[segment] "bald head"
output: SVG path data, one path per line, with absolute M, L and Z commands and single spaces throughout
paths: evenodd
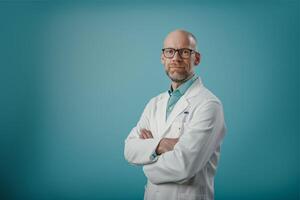
M 189 48 L 197 51 L 197 40 L 195 36 L 191 33 L 187 31 L 181 29 L 177 29 L 177 30 L 170 32 L 166 37 L 164 41 L 164 48 L 174 48 L 176 49 L 186 47 L 184 48 Z

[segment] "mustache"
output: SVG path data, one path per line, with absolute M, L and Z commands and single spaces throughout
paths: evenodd
M 173 64 L 175 63 L 167 65 L 170 67 L 179 67 L 184 68 L 185 66 L 181 64 Z

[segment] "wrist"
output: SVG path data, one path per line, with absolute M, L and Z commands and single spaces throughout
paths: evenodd
M 163 153 L 162 150 L 162 145 L 163 139 L 161 139 L 157 146 L 156 150 L 155 151 L 157 155 L 161 155 Z

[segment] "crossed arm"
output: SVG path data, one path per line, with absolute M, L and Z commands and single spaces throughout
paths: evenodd
M 124 154 L 125 158 L 129 163 L 139 165 L 146 165 L 157 161 L 158 157 L 151 157 L 155 152 L 158 156 L 168 151 L 173 150 L 174 146 L 178 142 L 178 138 L 174 139 L 169 138 L 165 138 L 153 137 L 150 126 L 150 116 L 151 111 L 154 106 L 154 102 L 153 99 L 148 102 L 137 124 L 131 131 L 127 138 L 126 137 L 125 143 Z
M 148 125 L 147 108 L 138 124 L 131 132 L 125 143 L 125 157 L 130 163 L 143 165 L 143 170 L 146 176 L 152 183 L 157 184 L 168 183 L 170 182 L 183 183 L 191 178 L 204 167 L 212 155 L 220 145 L 225 133 L 226 128 L 225 128 L 222 105 L 214 101 L 210 101 L 195 110 L 194 116 L 185 129 L 185 133 L 180 138 L 153 138 L 153 136 Z M 155 151 L 159 156 L 152 160 L 148 157 Z
M 175 145 L 178 141 L 179 138 L 162 138 L 159 143 L 155 151 L 157 155 L 160 155 L 166 152 L 171 151 L 173 150 Z M 139 137 L 141 139 L 148 139 L 153 138 L 153 136 L 150 130 L 145 129 L 141 129 L 140 131 L 141 133 Z

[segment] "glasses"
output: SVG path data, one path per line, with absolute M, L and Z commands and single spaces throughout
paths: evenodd
M 178 49 L 170 48 L 164 48 L 163 50 L 162 48 L 163 55 L 167 58 L 173 58 L 176 52 L 178 51 L 179 54 L 181 58 L 186 59 L 190 58 L 191 54 L 196 53 L 197 53 L 197 52 L 191 49 L 185 48 Z

